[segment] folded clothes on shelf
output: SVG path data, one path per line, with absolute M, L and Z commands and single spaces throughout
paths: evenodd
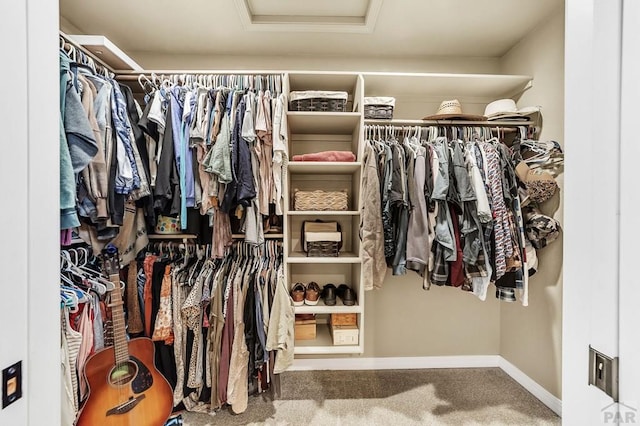
M 312 153 L 293 156 L 293 161 L 315 161 L 338 162 L 354 162 L 356 158 L 355 154 L 349 151 L 324 151 L 322 152 Z

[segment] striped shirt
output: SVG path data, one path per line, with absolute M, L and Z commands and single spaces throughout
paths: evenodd
M 495 249 L 495 268 L 496 280 L 502 277 L 506 271 L 506 259 L 513 254 L 513 246 L 511 240 L 508 213 L 505 203 L 504 198 L 499 156 L 494 146 L 489 143 L 481 143 L 480 147 L 485 153 L 487 161 L 486 165 L 487 171 L 487 182 L 491 195 L 494 227 Z

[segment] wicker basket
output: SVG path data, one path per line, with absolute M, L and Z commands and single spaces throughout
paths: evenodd
M 294 210 L 299 211 L 344 211 L 348 210 L 348 195 L 346 190 L 340 191 L 325 191 L 321 190 L 307 191 L 294 190 L 293 201 Z
M 393 113 L 394 107 L 390 106 L 378 105 L 365 105 L 364 110 L 364 119 L 393 119 Z
M 347 92 L 315 91 L 295 91 L 290 93 L 291 102 L 290 103 L 290 111 L 313 111 L 336 112 L 345 112 L 348 96 Z
M 307 257 L 338 257 L 339 253 L 339 242 L 333 241 L 311 241 L 307 243 Z
M 395 103 L 395 98 L 391 97 L 365 97 L 364 102 L 364 119 L 392 119 Z

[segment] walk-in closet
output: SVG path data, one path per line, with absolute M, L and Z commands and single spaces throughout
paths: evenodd
M 7 137 L 28 142 L 11 144 L 5 175 L 11 197 L 20 197 L 21 215 L 9 217 L 7 280 L 16 293 L 0 305 L 0 321 L 17 326 L 5 336 L 17 346 L 0 357 L 3 369 L 1 424 L 34 424 L 47 398 L 38 378 L 50 382 L 50 423 L 64 426 L 258 424 L 561 424 L 565 418 L 586 419 L 587 413 L 574 413 L 578 394 L 587 395 L 604 422 L 635 412 L 625 365 L 615 357 L 624 353 L 622 315 L 633 316 L 622 298 L 628 242 L 620 233 L 630 201 L 619 191 L 603 191 L 604 186 L 620 189 L 634 148 L 625 145 L 624 84 L 624 34 L 606 36 L 621 49 L 605 49 L 604 31 L 623 16 L 621 0 L 614 6 L 590 0 L 591 8 L 563 2 L 365 0 L 310 2 L 235 0 L 190 3 L 62 0 L 46 12 L 35 11 L 37 0 L 26 0 L 26 12 L 12 11 L 7 30 L 29 35 L 21 45 L 9 42 L 7 55 L 26 67 L 7 71 L 6 99 L 13 99 Z M 611 149 L 581 148 L 585 161 L 577 163 L 574 135 L 606 139 L 607 129 L 622 142 Z M 571 81 L 568 72 L 598 58 L 603 65 Z M 601 195 L 597 207 L 585 188 L 577 189 L 578 178 Z M 602 161 L 598 180 L 588 173 L 587 160 Z M 582 219 L 589 232 L 603 232 L 589 240 L 577 229 Z M 601 117 L 587 108 L 597 99 L 606 111 Z M 581 28 L 588 50 L 575 49 Z M 576 331 L 580 314 L 592 331 Z M 582 373 L 588 390 L 572 385 Z M 580 87 L 594 92 L 577 102 Z M 604 307 L 599 317 L 592 308 L 597 300 Z M 597 215 L 606 229 L 591 227 Z M 596 298 L 591 282 L 603 282 Z M 603 82 L 597 91 L 585 80 Z M 41 151 L 35 139 L 51 142 Z M 47 281 L 46 291 L 30 284 Z

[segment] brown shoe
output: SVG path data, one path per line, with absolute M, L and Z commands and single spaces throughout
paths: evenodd
M 312 281 L 308 284 L 306 289 L 304 303 L 307 305 L 317 305 L 319 298 L 320 298 L 321 290 L 317 283 Z
M 305 301 L 305 289 L 306 291 L 304 284 L 300 283 L 296 283 L 292 289 L 291 292 L 291 298 L 292 296 L 294 306 L 300 306 L 304 305 Z

